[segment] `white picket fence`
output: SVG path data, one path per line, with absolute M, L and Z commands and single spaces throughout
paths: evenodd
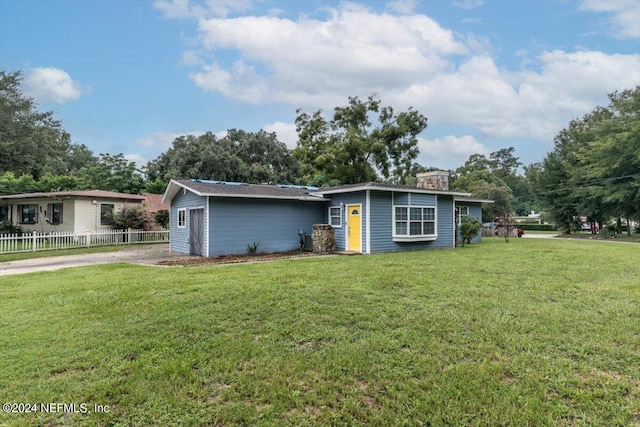
M 126 229 L 128 230 L 95 230 L 84 233 L 64 232 L 40 233 L 34 231 L 30 234 L 18 234 L 0 235 L 0 254 L 9 253 L 43 251 L 113 245 L 123 245 L 147 243 L 169 243 L 169 230 L 150 231 Z

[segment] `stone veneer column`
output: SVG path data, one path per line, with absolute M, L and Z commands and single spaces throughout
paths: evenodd
M 335 252 L 335 232 L 332 226 L 328 224 L 314 224 L 312 230 L 313 253 L 326 254 L 330 253 Z

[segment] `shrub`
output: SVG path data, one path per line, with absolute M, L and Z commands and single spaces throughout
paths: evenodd
M 520 223 L 519 222 L 518 227 L 526 231 L 557 231 L 556 225 L 552 224 L 542 224 L 524 223 Z
M 0 223 L 0 235 L 9 234 L 17 234 L 21 233 L 21 229 L 17 226 L 16 226 L 9 222 L 3 222 L 5 221 L 1 222 Z
M 170 217 L 169 212 L 168 210 L 161 210 L 157 212 L 156 212 L 154 216 L 155 220 L 157 224 L 164 228 L 168 228 L 169 226 Z
M 109 215 L 114 229 L 142 229 L 149 230 L 153 224 L 153 221 L 147 211 L 144 207 L 138 206 L 140 207 L 126 207 L 119 211 L 110 213 Z
M 462 238 L 462 242 L 464 246 L 465 241 L 470 244 L 472 238 L 476 237 L 481 228 L 481 225 L 477 219 L 468 217 L 464 217 L 461 222 L 460 227 L 460 234 Z

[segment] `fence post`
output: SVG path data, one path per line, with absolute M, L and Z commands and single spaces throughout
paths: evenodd
M 91 232 L 88 228 L 86 231 L 86 246 L 89 247 L 91 246 Z
M 32 251 L 35 252 L 36 252 L 37 248 L 37 231 L 34 230 L 32 233 Z
M 127 244 L 130 245 L 131 243 L 131 230 L 130 226 L 127 230 Z

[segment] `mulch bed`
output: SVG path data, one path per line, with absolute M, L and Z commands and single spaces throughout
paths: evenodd
M 293 251 L 289 252 L 264 253 L 249 255 L 222 255 L 214 257 L 187 257 L 159 262 L 158 265 L 169 266 L 194 266 L 212 264 L 230 264 L 254 262 L 263 262 L 273 260 L 300 258 L 315 256 L 318 255 L 311 252 L 301 251 Z

